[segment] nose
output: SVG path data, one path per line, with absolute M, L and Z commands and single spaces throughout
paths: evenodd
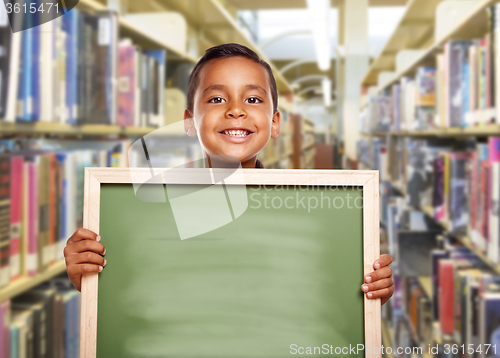
M 226 117 L 229 118 L 239 118 L 246 117 L 246 113 L 242 105 L 237 103 L 232 103 L 226 112 Z

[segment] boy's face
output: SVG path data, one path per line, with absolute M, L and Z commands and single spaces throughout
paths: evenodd
M 243 167 L 254 167 L 257 155 L 269 141 L 270 137 L 277 137 L 280 129 L 280 115 L 279 111 L 274 112 L 269 79 L 267 72 L 261 65 L 243 57 L 232 57 L 232 58 L 212 60 L 205 64 L 199 75 L 199 82 L 194 97 L 194 113 L 185 110 L 184 120 L 186 133 L 190 135 L 197 133 L 202 146 L 208 155 L 226 155 L 238 158 Z

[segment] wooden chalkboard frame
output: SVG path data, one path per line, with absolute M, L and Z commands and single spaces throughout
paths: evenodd
M 357 187 L 363 187 L 363 251 L 364 275 L 373 271 L 373 262 L 379 257 L 380 251 L 379 226 L 379 176 L 378 171 L 323 170 L 291 170 L 269 169 L 242 169 L 246 185 L 293 185 Z M 100 200 L 101 184 L 127 184 L 138 183 L 173 184 L 222 184 L 213 182 L 214 173 L 232 173 L 225 169 L 168 169 L 169 176 L 158 175 L 167 169 L 143 168 L 85 168 L 83 227 L 99 234 Z M 83 275 L 81 290 L 80 358 L 95 358 L 97 344 L 98 273 Z M 365 347 L 381 348 L 381 299 L 369 299 L 364 295 L 364 305 Z M 381 358 L 380 349 L 366 349 L 365 358 Z M 206 183 L 207 171 L 210 171 L 212 182 Z M 224 184 L 242 184 L 230 182 L 230 175 L 228 180 L 224 180 Z M 152 173 L 156 174 L 152 180 Z

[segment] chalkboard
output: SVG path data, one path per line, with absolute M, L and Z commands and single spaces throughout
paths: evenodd
M 84 226 L 100 234 L 106 249 L 107 267 L 99 274 L 85 275 L 82 284 L 81 357 L 286 357 L 303 353 L 348 355 L 356 357 L 380 357 L 380 300 L 367 300 L 360 289 L 364 274 L 372 271 L 373 261 L 379 256 L 378 235 L 378 174 L 374 171 L 241 170 L 238 179 L 225 169 L 179 169 L 163 174 L 157 169 L 154 177 L 145 169 L 86 168 Z

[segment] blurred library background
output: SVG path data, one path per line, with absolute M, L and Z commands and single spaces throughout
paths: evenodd
M 396 294 L 382 309 L 382 336 L 384 346 L 412 348 L 384 355 L 388 357 L 500 357 L 500 128 L 497 109 L 500 105 L 500 60 L 499 3 L 490 0 L 81 0 L 62 16 L 27 30 L 12 33 L 6 6 L 0 3 L 0 358 L 79 357 L 80 295 L 66 277 L 63 251 L 66 241 L 83 222 L 83 167 L 124 167 L 136 165 L 128 152 L 131 144 L 165 127 L 151 155 L 157 166 L 173 167 L 193 161 L 201 155 L 196 135 L 187 140 L 182 127 L 189 73 L 207 48 L 232 41 L 250 47 L 272 66 L 277 83 L 282 124 L 280 136 L 272 139 L 258 157 L 268 169 L 375 169 L 380 171 L 380 204 L 381 252 L 392 254 Z M 437 343 L 439 351 L 428 350 Z

